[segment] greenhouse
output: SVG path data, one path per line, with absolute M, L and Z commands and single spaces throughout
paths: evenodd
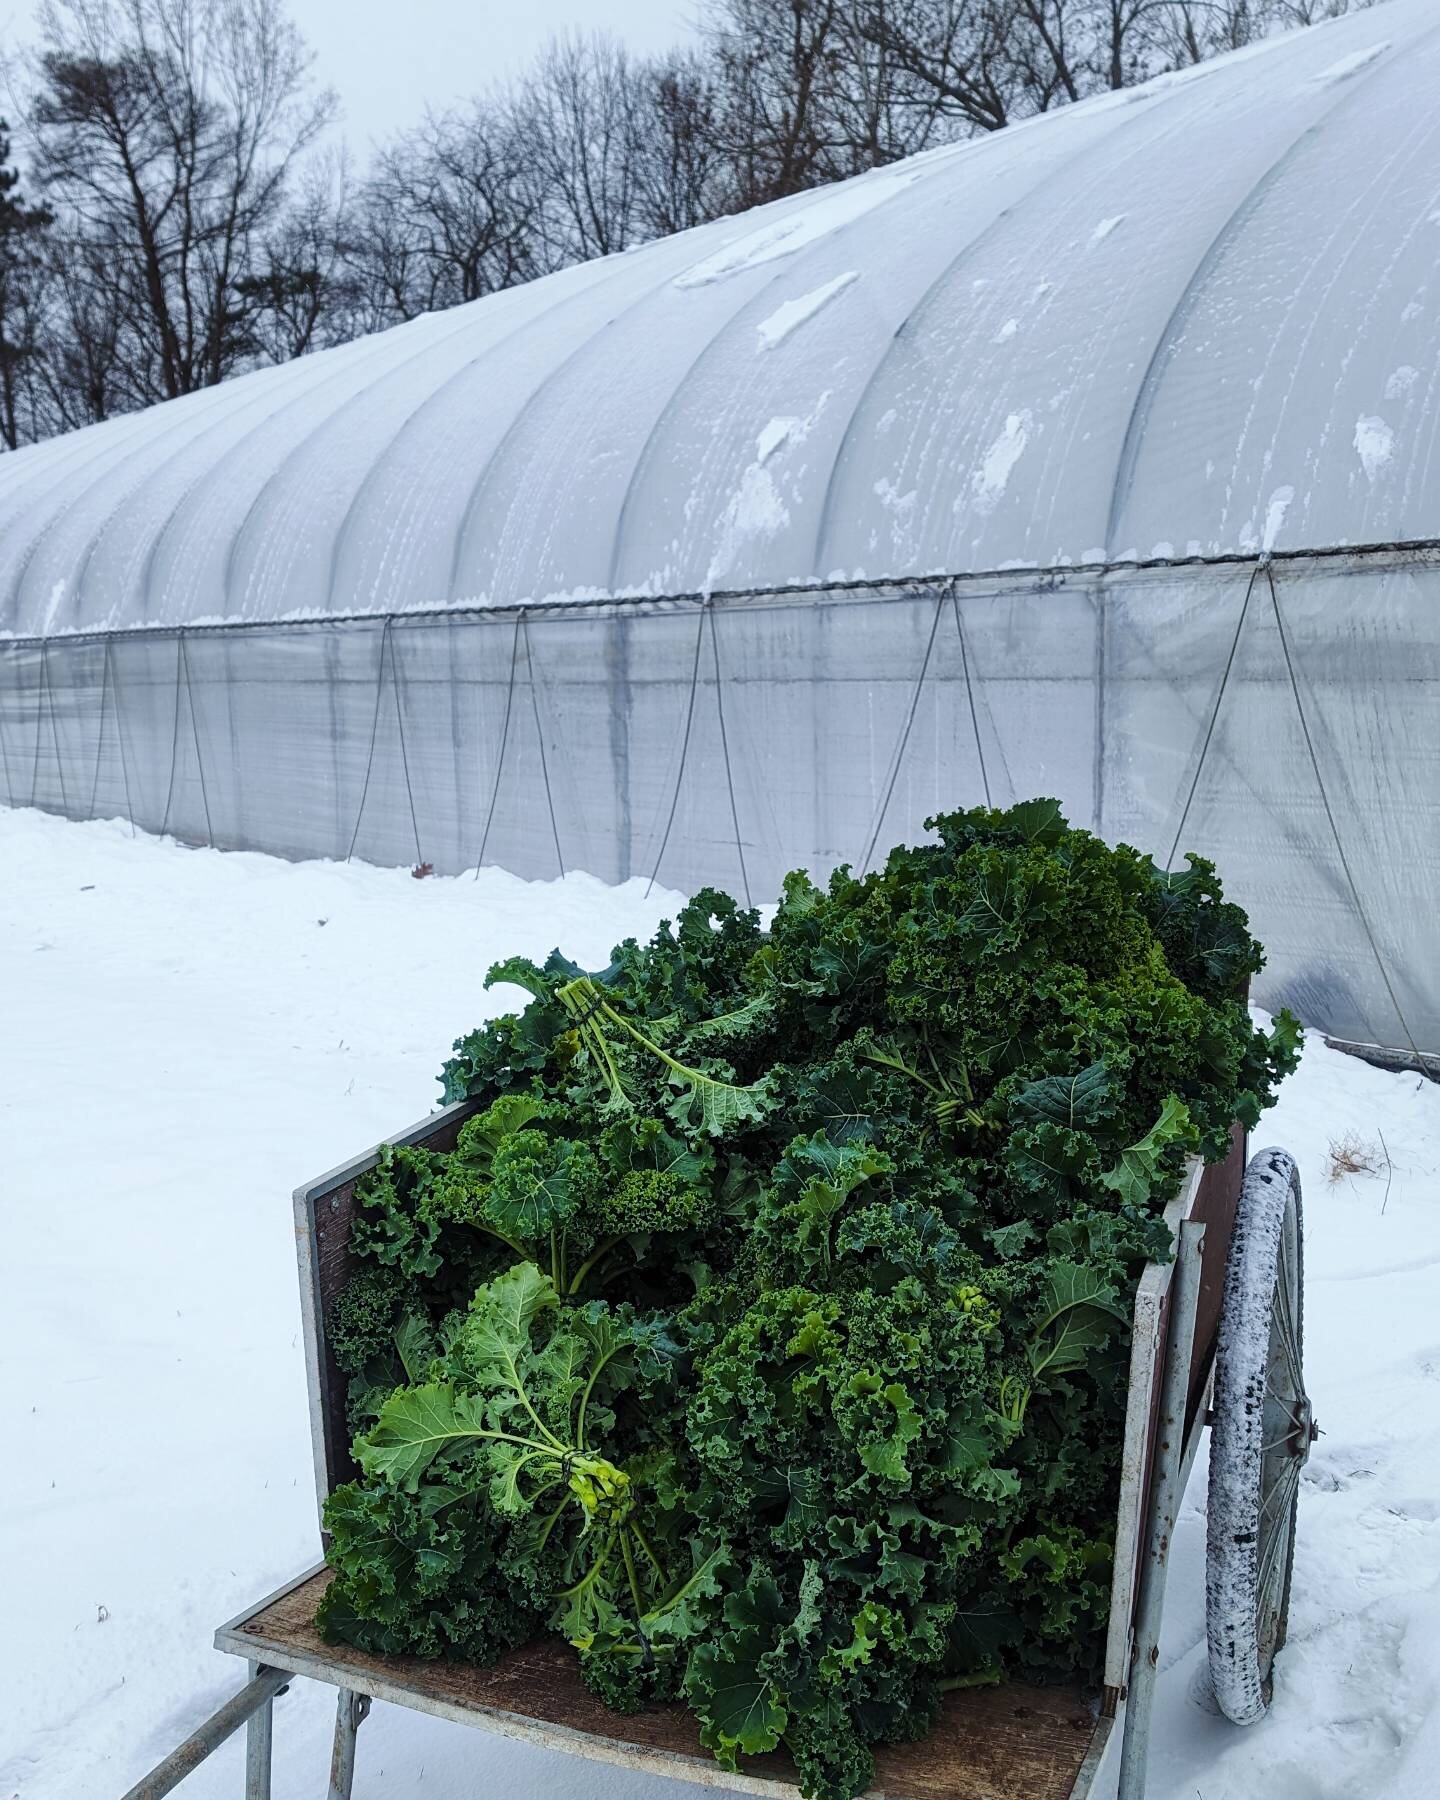
M 861 865 L 939 809 L 1053 793 L 1073 821 L 1177 863 L 1188 849 L 1218 859 L 1271 957 L 1255 998 L 1292 1008 L 1339 1041 L 1414 1056 L 1440 1052 L 1440 991 L 1432 920 L 1440 857 L 1440 24 L 1431 0 L 1392 3 L 608 259 L 0 458 L 0 771 L 9 804 L 108 818 L 201 844 L 459 871 L 494 862 L 531 877 L 573 870 L 774 898 L 785 869 Z

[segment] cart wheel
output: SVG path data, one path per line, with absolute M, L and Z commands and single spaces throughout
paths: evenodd
M 1258 1153 L 1247 1166 L 1226 1271 L 1216 1358 L 1209 1478 L 1206 1610 L 1209 1670 L 1217 1702 L 1230 1721 L 1246 1725 L 1262 1717 L 1271 1700 L 1273 1660 L 1286 1635 L 1300 1475 L 1316 1433 L 1302 1369 L 1302 1211 L 1298 1168 L 1287 1151 L 1271 1148 Z

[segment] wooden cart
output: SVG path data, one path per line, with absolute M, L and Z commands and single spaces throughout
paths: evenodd
M 1283 1151 L 1264 1151 L 1246 1168 L 1244 1135 L 1237 1126 L 1228 1159 L 1206 1168 L 1192 1161 L 1182 1190 L 1167 1211 L 1177 1251 L 1172 1262 L 1147 1264 L 1137 1289 L 1103 1687 L 1007 1685 L 948 1693 L 938 1723 L 923 1740 L 879 1749 L 873 1794 L 899 1800 L 1084 1800 L 1119 1742 L 1121 1800 L 1142 1796 L 1168 1550 L 1181 1497 L 1204 1426 L 1215 1425 L 1212 1480 L 1208 1606 L 1212 1674 L 1222 1708 L 1243 1723 L 1268 1705 L 1270 1664 L 1284 1637 L 1299 1474 L 1314 1432 L 1300 1374 L 1300 1195 L 1293 1160 Z M 124 1800 L 159 1800 L 243 1722 L 247 1727 L 246 1800 L 269 1800 L 273 1700 L 296 1675 L 334 1685 L 339 1703 L 328 1800 L 350 1800 L 358 1727 L 374 1698 L 597 1760 L 728 1791 L 795 1798 L 796 1776 L 783 1753 L 747 1760 L 738 1775 L 723 1771 L 700 1745 L 697 1723 L 679 1703 L 624 1717 L 606 1709 L 583 1685 L 574 1653 L 558 1641 L 539 1641 L 489 1667 L 373 1655 L 322 1641 L 312 1621 L 330 1572 L 320 1566 L 218 1628 L 214 1645 L 250 1664 L 250 1682 Z M 325 1337 L 330 1303 L 349 1277 L 355 1182 L 378 1161 L 379 1147 L 296 1191 L 295 1210 L 317 1488 L 320 1501 L 355 1472 L 345 1420 L 346 1383 Z M 475 1105 L 461 1102 L 386 1141 L 448 1151 Z

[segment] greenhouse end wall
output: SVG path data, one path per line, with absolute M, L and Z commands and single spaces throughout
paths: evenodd
M 1215 858 L 1230 893 L 1247 907 L 1270 960 L 1254 995 L 1343 1040 L 1407 1051 L 1440 1051 L 1440 977 L 1434 902 L 1440 865 L 1440 560 L 1416 552 L 1017 575 L 816 591 L 145 631 L 0 642 L 0 772 L 8 801 L 78 817 L 121 817 L 196 844 L 462 871 L 483 860 L 538 879 L 579 868 L 612 882 L 638 876 L 688 891 L 709 882 L 760 901 L 774 898 L 785 870 L 874 862 L 940 810 L 1052 793 L 1073 821 L 1169 860 L 1172 844 Z

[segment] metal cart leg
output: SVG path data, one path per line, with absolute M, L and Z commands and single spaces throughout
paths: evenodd
M 355 1763 L 356 1737 L 359 1726 L 369 1712 L 371 1703 L 369 1697 L 343 1688 L 338 1692 L 337 1715 L 329 1787 L 327 1800 L 351 1800 Z
M 122 1800 L 158 1800 L 169 1793 L 239 1727 L 261 1710 L 268 1712 L 273 1698 L 285 1689 L 292 1677 L 288 1671 L 259 1665 L 245 1688 L 235 1695 L 154 1770 L 128 1791 Z
M 1136 1618 L 1134 1643 L 1125 1708 L 1118 1800 L 1144 1800 L 1150 1730 L 1168 1562 L 1177 1514 L 1182 1500 L 1180 1473 L 1184 1453 L 1186 1413 L 1205 1224 L 1191 1220 L 1182 1223 L 1171 1295 L 1171 1312 L 1146 1539 L 1147 1546 Z
M 245 1800 L 271 1800 L 272 1749 L 273 1735 L 273 1699 L 268 1699 L 250 1716 L 246 1726 L 246 1777 Z M 262 1665 L 251 1660 L 248 1666 L 252 1680 L 260 1674 Z

